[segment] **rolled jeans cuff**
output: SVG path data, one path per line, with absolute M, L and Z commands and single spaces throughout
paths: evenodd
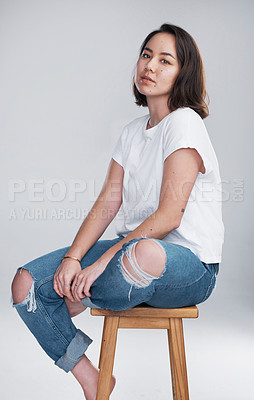
M 66 350 L 66 353 L 58 359 L 55 363 L 58 367 L 62 369 L 66 372 L 68 372 L 73 369 L 75 365 L 79 362 L 90 344 L 91 344 L 93 340 L 88 336 L 78 329 L 76 334 L 68 346 Z

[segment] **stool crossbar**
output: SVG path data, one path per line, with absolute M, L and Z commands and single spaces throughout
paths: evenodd
M 189 400 L 187 372 L 185 353 L 182 318 L 198 318 L 198 308 L 195 306 L 179 308 L 163 309 L 140 305 L 130 309 L 118 311 L 114 311 L 105 309 L 91 309 L 91 315 L 96 316 L 104 316 L 104 323 L 99 363 L 99 379 L 96 400 L 107 400 L 109 399 L 115 352 L 118 328 L 135 329 L 167 329 L 170 361 L 173 398 L 175 400 Z

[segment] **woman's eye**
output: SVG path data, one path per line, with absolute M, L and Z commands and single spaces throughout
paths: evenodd
M 151 56 L 149 54 L 145 53 L 143 53 L 142 56 L 144 58 L 149 58 Z
M 169 60 L 164 59 L 160 61 L 163 61 L 161 62 L 169 65 L 171 64 L 167 61 Z

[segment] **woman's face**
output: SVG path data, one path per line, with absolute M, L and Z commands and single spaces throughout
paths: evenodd
M 157 33 L 149 40 L 140 56 L 136 66 L 135 77 L 135 83 L 139 92 L 147 97 L 151 96 L 163 96 L 167 102 L 168 98 L 176 78 L 179 73 L 180 69 L 177 58 L 174 35 L 166 33 Z

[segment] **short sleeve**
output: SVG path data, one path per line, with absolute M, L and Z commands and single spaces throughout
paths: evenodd
M 124 142 L 126 134 L 126 127 L 124 127 L 122 132 L 117 141 L 115 147 L 113 151 L 112 158 L 119 164 L 123 167 L 123 156 Z
M 209 160 L 209 156 L 212 150 L 212 146 L 206 128 L 202 119 L 195 111 L 189 108 L 183 108 L 177 110 L 168 122 L 164 133 L 163 156 L 164 161 L 171 154 L 175 151 L 182 148 L 195 148 L 200 155 L 203 161 L 205 169 L 205 175 L 211 172 L 211 164 Z

